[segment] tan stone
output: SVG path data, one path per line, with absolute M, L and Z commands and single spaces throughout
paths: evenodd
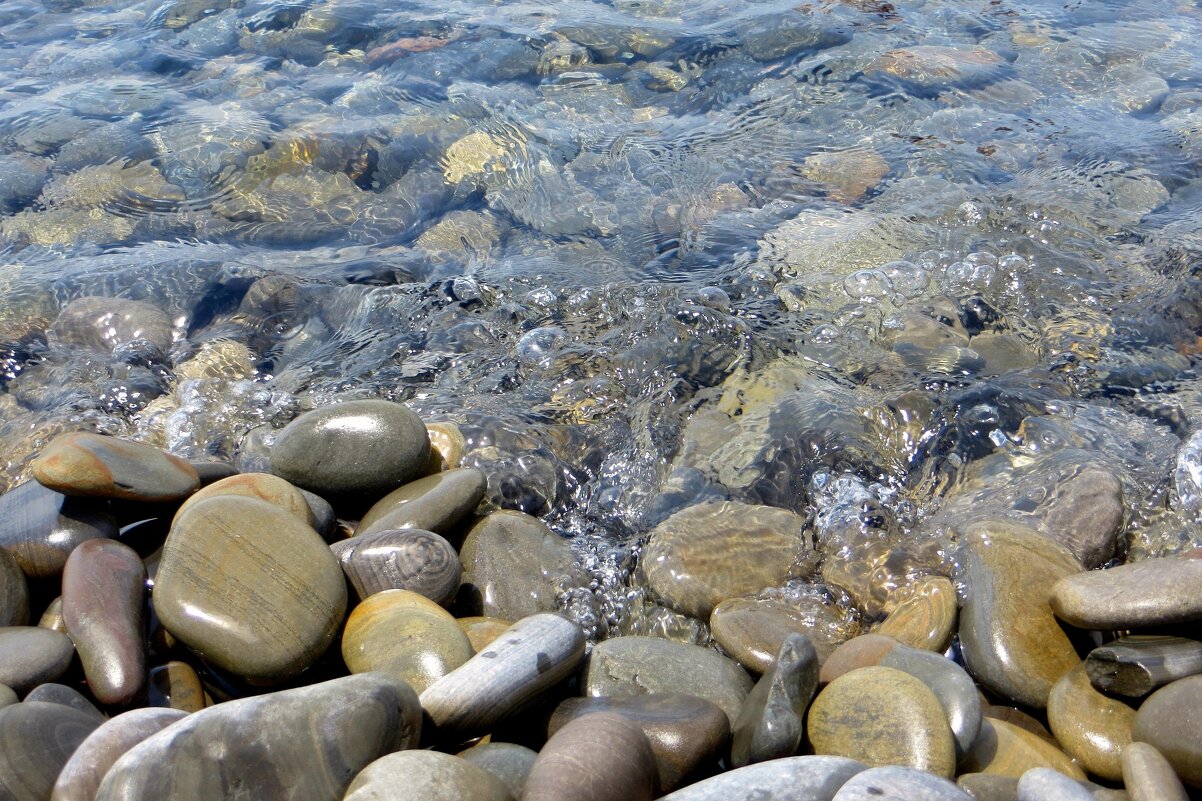
M 1103 779 L 1118 781 L 1122 779 L 1121 753 L 1131 740 L 1136 710 L 1121 701 L 1105 695 L 1094 689 L 1082 663 L 1064 675 L 1054 687 L 1048 701 L 1047 714 L 1051 731 L 1066 752 L 1078 760 L 1088 772 Z
M 972 749 L 960 763 L 959 768 L 960 773 L 981 773 L 1019 778 L 1028 770 L 1039 767 L 1052 768 L 1072 778 L 1082 780 L 1086 778 L 1085 773 L 1071 758 L 1046 740 L 1015 725 L 993 718 L 985 717 L 982 722 L 980 733 Z
M 888 636 L 906 645 L 924 650 L 942 652 L 946 650 L 954 633 L 957 619 L 957 601 L 955 589 L 950 580 L 941 576 L 927 576 L 920 579 L 897 593 L 895 607 L 872 633 Z

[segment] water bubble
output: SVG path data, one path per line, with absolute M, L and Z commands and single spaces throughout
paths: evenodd
M 563 329 L 557 326 L 546 326 L 533 329 L 525 333 L 519 340 L 516 347 L 516 353 L 519 363 L 526 365 L 534 365 L 539 364 L 550 358 L 567 340 L 567 334 Z
M 453 279 L 450 286 L 451 293 L 456 300 L 465 303 L 469 303 L 475 301 L 481 301 L 483 298 L 483 290 L 478 280 L 472 276 L 460 276 Z
M 816 327 L 812 332 L 811 339 L 813 343 L 821 345 L 831 344 L 837 340 L 841 335 L 841 330 L 836 326 L 828 324 L 824 324 Z
M 995 280 L 997 272 L 995 267 L 990 264 L 975 264 L 967 260 L 950 264 L 946 269 L 944 275 L 950 289 L 974 292 L 979 292 L 988 289 Z
M 864 303 L 875 303 L 890 293 L 892 289 L 892 283 L 889 277 L 883 272 L 879 270 L 857 270 L 844 279 L 843 286 L 848 295 Z
M 887 278 L 894 291 L 906 298 L 914 298 L 922 294 L 929 285 L 930 279 L 926 270 L 910 261 L 898 260 L 886 264 L 879 268 L 880 273 Z
M 731 302 L 730 298 L 726 292 L 720 288 L 712 286 L 706 286 L 697 291 L 697 299 L 703 305 L 721 312 L 727 312 L 730 310 Z

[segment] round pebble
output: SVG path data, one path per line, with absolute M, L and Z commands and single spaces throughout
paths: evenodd
M 44 487 L 35 480 L 18 485 L 0 498 L 0 547 L 15 560 L 24 574 L 32 579 L 56 577 L 60 575 L 71 551 L 80 543 L 88 539 L 116 537 L 118 530 L 116 522 L 103 500 L 70 497 Z
M 955 631 L 958 604 L 954 587 L 949 579 L 941 576 L 928 576 L 919 579 L 897 594 L 897 603 L 873 633 L 891 637 L 897 641 L 915 648 L 942 653 L 948 646 Z
M 187 497 L 200 488 L 200 479 L 195 469 L 186 461 L 145 444 L 84 432 L 59 435 L 43 449 L 31 466 L 34 477 L 44 486 L 67 495 L 105 497 L 149 502 L 170 501 Z
M 0 683 L 9 687 L 22 696 L 38 685 L 56 680 L 65 673 L 75 655 L 75 649 L 70 639 L 63 633 L 40 627 L 9 627 L 0 629 Z
M 0 708 L 0 798 L 15 801 L 33 801 L 50 798 L 56 780 L 71 756 L 100 723 L 94 717 L 65 705 L 41 702 L 25 702 Z
M 1131 740 L 1136 711 L 1125 703 L 1100 693 L 1093 687 L 1083 664 L 1066 673 L 1054 687 L 1048 701 L 1047 714 L 1050 729 L 1067 754 L 1078 760 L 1089 773 L 1107 780 L 1118 781 L 1122 778 L 1122 753 Z
M 460 753 L 458 756 L 475 765 L 486 770 L 502 781 L 515 799 L 521 798 L 528 774 L 537 756 L 537 752 L 519 744 L 500 742 L 488 742 L 480 744 Z
M 608 712 L 595 712 L 571 720 L 550 738 L 531 767 L 523 794 L 523 801 L 561 801 L 566 798 L 583 801 L 650 801 L 657 793 L 656 760 L 647 738 L 639 726 L 623 716 Z
M 272 504 L 292 514 L 310 526 L 314 526 L 316 521 L 304 494 L 285 480 L 273 475 L 264 473 L 246 473 L 223 478 L 205 486 L 185 501 L 177 512 L 176 517 L 192 504 L 211 497 L 222 495 L 230 495 L 257 498 Z
M 342 801 L 515 801 L 504 783 L 489 772 L 459 757 L 433 751 L 413 750 L 385 755 L 367 766 L 353 779 Z
M 454 598 L 460 586 L 461 574 L 459 555 L 447 540 L 435 533 L 416 529 L 386 530 L 356 536 L 333 543 L 330 547 L 359 598 L 364 599 L 376 593 L 394 589 L 403 589 L 418 593 L 439 604 L 448 605 Z
M 820 662 L 824 661 L 842 641 L 841 616 L 832 607 L 820 606 L 803 607 L 783 600 L 768 598 L 732 598 L 721 602 L 714 609 L 709 620 L 713 638 L 724 650 L 749 670 L 762 674 L 769 669 L 786 638 L 792 635 L 805 635 L 814 648 Z
M 1172 766 L 1154 746 L 1141 742 L 1133 742 L 1125 748 L 1121 758 L 1123 783 L 1132 801 L 1187 801 L 1188 795 Z
M 1103 631 L 1178 624 L 1202 621 L 1202 559 L 1167 557 L 1150 559 L 1113 568 L 1068 576 L 1055 583 L 1051 590 L 1050 601 L 1056 615 L 1067 623 L 1080 628 Z
M 1154 746 L 1168 761 L 1184 784 L 1197 788 L 1202 787 L 1202 701 L 1202 676 L 1192 676 L 1168 684 L 1153 693 L 1140 705 L 1132 730 L 1132 740 Z

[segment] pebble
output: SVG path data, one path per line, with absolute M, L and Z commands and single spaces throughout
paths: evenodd
M 0 684 L 0 709 L 19 702 L 19 698 L 14 690 L 6 685 Z
M 805 519 L 787 510 L 730 501 L 695 505 L 677 512 L 655 527 L 641 557 L 641 568 L 649 588 L 672 609 L 707 620 L 715 607 L 724 599 L 755 594 L 766 588 L 779 586 L 789 579 L 812 574 L 819 558 L 804 533 Z
M 1070 757 L 1058 749 L 1052 742 L 1011 723 L 986 716 L 982 721 L 980 733 L 970 752 L 959 762 L 959 772 L 964 773 L 982 773 L 1020 778 L 1029 768 L 1046 767 L 1057 770 L 1074 779 L 1086 779 L 1085 774 Z
M 58 342 L 88 347 L 104 351 L 111 351 L 120 345 L 137 340 L 147 340 L 162 350 L 169 349 L 173 339 L 171 319 L 163 310 L 145 301 L 103 297 L 82 297 L 68 303 L 60 312 L 51 329 L 51 333 Z
M 1056 483 L 1043 511 L 1040 528 L 1069 549 L 1085 568 L 1092 569 L 1105 563 L 1113 556 L 1123 525 L 1125 511 L 1121 481 L 1114 472 L 1094 466 L 1086 466 L 1074 475 Z
M 186 717 L 186 712 L 172 709 L 147 708 L 128 711 L 102 723 L 79 746 L 63 768 L 56 781 L 49 801 L 94 801 L 102 779 L 118 758 L 139 743 L 170 725 Z
M 294 516 L 263 500 L 237 496 L 219 496 L 196 503 L 177 517 L 164 544 L 153 593 L 154 607 L 165 629 L 215 665 L 240 676 L 269 681 L 293 676 L 322 656 L 337 634 L 347 603 L 345 580 L 336 560 L 317 532 Z
M 1091 774 L 1107 780 L 1118 781 L 1122 778 L 1121 754 L 1130 742 L 1136 710 L 1126 704 L 1101 693 L 1092 686 L 1083 663 L 1067 672 L 1054 687 L 1048 701 L 1047 712 L 1049 728 L 1064 751 L 1077 760 Z
M 769 670 L 784 641 L 791 635 L 805 635 L 815 649 L 820 662 L 824 661 L 841 642 L 842 636 L 833 620 L 825 619 L 813 609 L 804 609 L 787 601 L 770 598 L 733 598 L 722 601 L 715 607 L 709 619 L 712 636 L 721 647 L 748 670 L 759 673 Z
M 662 797 L 659 801 L 830 801 L 842 786 L 867 767 L 860 762 L 842 757 L 809 755 L 773 760 L 732 770 L 695 783 Z
M 469 660 L 475 653 L 466 635 L 448 612 L 429 599 L 408 590 L 398 589 L 374 594 L 355 607 L 344 628 L 341 647 L 344 662 L 352 673 L 383 671 L 402 678 L 420 694 L 435 681 Z
M 552 736 L 570 721 L 597 712 L 608 712 L 621 715 L 640 727 L 649 742 L 656 759 L 661 789 L 666 792 L 676 789 L 697 773 L 716 761 L 726 750 L 731 740 L 731 727 L 726 714 L 715 704 L 697 696 L 678 693 L 653 693 L 634 697 L 590 697 L 565 699 L 556 709 L 548 724 L 548 734 Z
M 1089 791 L 1079 783 L 1059 772 L 1048 768 L 1033 768 L 1022 775 L 1017 784 L 1018 801 L 1095 801 Z
M 297 488 L 308 504 L 313 527 L 327 543 L 338 533 L 339 527 L 338 519 L 332 505 L 322 497 L 305 489 Z
M 50 798 L 56 779 L 71 756 L 99 724 L 94 717 L 65 705 L 41 702 L 24 702 L 0 708 L 0 797 L 8 801 L 45 801 Z
M 333 543 L 330 547 L 360 600 L 387 590 L 402 589 L 418 593 L 439 604 L 446 605 L 453 600 L 460 586 L 461 574 L 459 555 L 447 540 L 435 533 L 417 529 L 385 530 L 359 535 Z
M 148 684 L 148 703 L 157 707 L 166 707 L 190 713 L 201 710 L 207 706 L 204 688 L 195 670 L 185 662 L 173 660 L 151 669 Z
M 925 576 L 897 593 L 897 604 L 872 633 L 891 637 L 901 643 L 919 649 L 942 653 L 950 644 L 957 620 L 957 600 L 954 586 L 949 579 L 941 576 Z
M 412 750 L 389 754 L 371 763 L 355 776 L 342 801 L 514 801 L 514 797 L 502 781 L 487 771 L 459 757 L 432 751 Z
M 1183 783 L 1191 787 L 1202 788 L 1202 684 L 1202 676 L 1191 676 L 1164 686 L 1143 701 L 1136 715 L 1132 731 L 1132 740 L 1154 746 L 1172 766 Z
M 487 484 L 483 471 L 471 467 L 454 469 L 422 478 L 404 485 L 385 496 L 374 504 L 362 518 L 356 530 L 358 536 L 382 530 L 415 528 L 448 535 L 475 510 L 484 496 Z
M 187 461 L 144 444 L 86 432 L 76 432 L 58 436 L 45 447 L 31 465 L 33 476 L 46 488 L 69 495 L 112 498 L 151 502 L 180 500 L 195 492 L 200 486 L 199 474 Z
M 356 400 L 327 406 L 302 414 L 278 433 L 271 454 L 271 471 L 297 486 L 315 493 L 334 503 L 367 504 L 421 476 L 427 468 L 430 444 L 426 429 L 420 418 L 405 405 L 382 400 Z
M 40 627 L 9 627 L 0 629 L 0 684 L 6 685 L 22 696 L 40 684 L 55 681 L 65 673 L 75 655 L 75 650 L 71 641 L 65 634 Z
M 300 688 L 227 702 L 193 713 L 135 746 L 118 759 L 105 776 L 96 795 L 97 801 L 138 801 L 154 798 L 188 801 L 286 798 L 290 801 L 339 801 L 355 775 L 370 763 L 389 752 L 417 746 L 421 728 L 421 710 L 412 689 L 395 677 L 374 673 L 340 678 Z
M 898 766 L 881 766 L 868 769 L 855 775 L 834 794 L 832 801 L 969 801 L 970 797 L 954 783 L 922 770 Z
M 115 519 L 103 501 L 70 497 L 44 487 L 36 481 L 29 481 L 19 485 L 0 497 L 0 547 L 15 559 L 21 570 L 31 579 L 56 577 L 60 575 L 70 553 L 80 543 L 89 539 L 115 537 L 118 531 Z
M 980 773 L 962 773 L 957 779 L 957 784 L 969 795 L 978 801 L 1017 801 L 1017 787 L 1019 779 L 1015 777 Z
M 1181 678 L 1202 673 L 1202 641 L 1180 637 L 1151 635 L 1135 635 L 1121 638 L 1094 649 L 1086 658 L 1084 666 L 1093 686 L 1107 693 L 1136 698 L 1144 697 L 1160 686 Z
M 481 651 L 503 633 L 512 625 L 512 621 L 482 616 L 471 616 L 456 619 L 457 623 L 467 636 L 475 652 Z
M 560 586 L 587 586 L 587 580 L 579 574 L 570 545 L 535 517 L 516 511 L 505 510 L 491 513 L 471 527 L 459 552 L 463 570 L 461 595 L 468 611 L 481 615 L 515 620 L 541 612 L 555 612 Z
M 501 780 L 515 799 L 521 798 L 525 783 L 531 767 L 537 757 L 537 753 L 531 749 L 514 743 L 498 742 L 486 742 L 461 752 L 458 756 L 475 765 L 486 770 Z
M 1104 631 L 1179 624 L 1202 621 L 1202 559 L 1164 557 L 1131 563 L 1108 569 L 1073 575 L 1056 582 L 1051 591 L 1050 601 L 1055 614 L 1067 623 L 1084 629 Z
M 639 725 L 621 715 L 609 712 L 596 712 L 572 719 L 551 737 L 539 753 L 530 771 L 522 797 L 523 801 L 562 801 L 567 798 L 582 801 L 650 801 L 657 793 L 657 763 L 650 744 Z
M 639 696 L 651 693 L 676 692 L 685 687 L 691 693 L 714 703 L 725 712 L 732 726 L 743 703 L 753 686 L 751 678 L 736 662 L 709 648 L 646 636 L 620 636 L 599 642 L 592 650 L 584 676 L 584 693 L 590 696 Z
M 734 724 L 731 752 L 731 765 L 736 768 L 768 760 L 791 756 L 797 752 L 803 737 L 805 713 L 818 685 L 818 656 L 812 645 L 804 635 L 794 634 L 785 639 L 772 666 L 758 681 L 745 701 Z
M 1140 742 L 1134 742 L 1125 748 L 1121 758 L 1123 783 L 1132 801 L 1187 801 L 1188 795 L 1172 766 L 1164 756 L 1151 744 Z
M 578 625 L 558 615 L 543 613 L 523 618 L 466 663 L 434 683 L 421 694 L 421 704 L 436 729 L 436 736 L 444 741 L 463 740 L 488 732 L 497 724 L 513 716 L 538 699 L 541 694 L 573 673 L 584 657 L 585 635 Z
M 854 670 L 834 680 L 821 691 L 810 706 L 806 725 L 808 737 L 816 753 L 845 756 L 872 766 L 892 765 L 919 768 L 941 776 L 952 777 L 956 764 L 955 745 L 942 705 L 932 691 L 921 681 L 899 670 L 882 667 L 867 667 Z
M 64 622 L 79 654 L 90 690 L 97 700 L 106 705 L 127 705 L 139 697 L 146 679 L 146 650 L 144 642 L 144 618 L 146 570 L 139 555 L 128 546 L 114 540 L 96 539 L 81 543 L 71 554 L 64 569 L 62 587 L 62 611 Z
M 0 628 L 12 626 L 26 626 L 29 622 L 29 602 L 27 580 L 16 559 L 6 550 L 0 549 Z
M 223 478 L 205 486 L 185 501 L 176 513 L 176 517 L 192 504 L 213 496 L 228 495 L 256 498 L 272 504 L 292 514 L 310 526 L 315 526 L 316 522 L 308 501 L 302 492 L 285 480 L 273 475 L 264 473 L 246 473 Z
M 52 600 L 39 620 L 38 627 L 44 628 L 66 634 L 66 627 L 61 615 L 61 595 Z
M 108 718 L 89 701 L 83 694 L 69 686 L 57 683 L 49 682 L 37 686 L 27 694 L 24 700 L 28 702 L 40 702 L 61 704 L 85 713 L 91 716 L 99 723 L 105 722 Z
M 961 609 L 959 634 L 965 663 L 970 673 L 991 691 L 1029 707 L 1042 709 L 1054 684 L 1079 661 L 1073 645 L 1056 620 L 1048 601 L 1050 586 L 1059 579 L 1080 573 L 1080 565 L 1068 550 L 1031 530 L 998 521 L 970 526 L 964 538 L 963 563 L 967 599 Z
M 429 473 L 447 471 L 461 466 L 463 457 L 467 447 L 465 438 L 460 429 L 456 424 L 448 422 L 432 422 L 426 424 L 427 431 L 431 446 L 431 459 Z

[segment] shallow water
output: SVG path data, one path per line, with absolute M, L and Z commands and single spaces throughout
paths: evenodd
M 83 428 L 144 438 L 190 458 L 222 458 L 262 470 L 273 432 L 302 410 L 339 399 L 380 395 L 408 402 L 426 418 L 458 421 L 468 439 L 467 462 L 487 470 L 492 502 L 540 515 L 572 540 L 593 584 L 564 590 L 563 604 L 593 631 L 655 631 L 702 641 L 705 627 L 650 604 L 632 571 L 642 535 L 674 511 L 701 499 L 732 498 L 801 511 L 828 565 L 825 574 L 778 590 L 796 601 L 837 609 L 835 629 L 878 618 L 894 589 L 927 572 L 953 573 L 958 509 L 991 481 L 1014 507 L 1090 464 L 1120 478 L 1124 498 L 1122 555 L 1138 558 L 1201 544 L 1198 354 L 1202 348 L 1202 58 L 1202 14 L 1194 2 L 1044 2 L 646 2 L 13 2 L 0 5 L 0 422 L 8 486 L 53 433 Z M 88 295 L 148 300 L 168 311 L 176 328 L 169 352 L 128 347 L 112 354 L 68 343 L 48 329 L 66 302 Z

